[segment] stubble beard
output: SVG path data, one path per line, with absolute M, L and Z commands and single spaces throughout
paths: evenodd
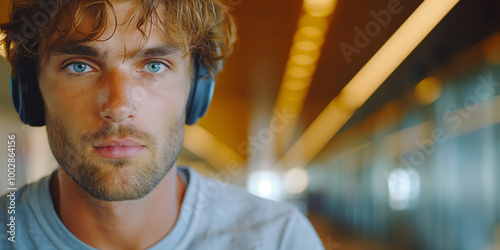
M 131 125 L 123 125 L 117 126 L 107 123 L 97 130 L 87 132 L 76 141 L 71 140 L 66 128 L 63 124 L 61 118 L 53 115 L 46 111 L 47 130 L 50 147 L 57 161 L 63 170 L 84 190 L 94 198 L 105 201 L 116 201 L 137 200 L 149 194 L 158 184 L 173 166 L 180 153 L 183 139 L 183 124 L 181 119 L 177 119 L 176 125 L 169 130 L 165 141 L 158 143 L 154 136 L 139 130 Z M 145 145 L 150 154 L 148 158 L 128 159 L 109 159 L 98 156 L 93 156 L 93 146 L 112 137 L 129 137 L 138 140 Z

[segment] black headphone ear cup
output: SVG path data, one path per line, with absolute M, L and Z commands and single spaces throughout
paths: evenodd
M 193 83 L 191 87 L 190 93 L 186 108 L 186 124 L 191 125 L 195 123 L 200 117 L 204 116 L 207 110 L 212 98 L 214 89 L 215 81 L 211 76 L 207 67 L 202 63 L 198 61 L 200 60 L 195 60 L 194 74 L 193 79 Z
M 11 76 L 11 93 L 13 102 L 21 120 L 26 124 L 32 126 L 44 126 L 45 124 L 44 102 L 39 89 L 37 69 L 37 65 L 35 59 L 29 58 L 24 56 L 19 59 L 16 65 L 16 67 Z
M 21 93 L 21 84 L 18 83 L 18 78 L 14 76 L 14 72 L 12 72 L 10 80 L 11 94 L 12 99 L 15 109 L 19 115 L 22 121 L 24 116 L 22 109 L 23 110 L 22 98 Z

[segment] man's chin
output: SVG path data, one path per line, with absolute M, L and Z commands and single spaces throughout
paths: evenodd
M 101 156 L 95 153 L 91 155 L 87 158 L 87 162 L 88 162 L 95 165 L 105 169 L 111 167 L 133 167 L 142 165 L 147 164 L 148 159 L 151 159 L 152 156 L 148 154 L 143 154 L 139 156 L 127 158 L 110 158 Z
M 91 196 L 99 200 L 108 201 L 117 201 L 136 200 L 142 198 L 152 191 L 157 184 L 162 178 L 161 174 L 157 172 L 156 173 L 145 171 L 143 166 L 131 163 L 130 159 L 114 159 L 106 163 L 94 164 L 90 171 L 75 173 L 74 181 Z
M 105 159 L 103 163 L 102 161 L 100 165 L 102 165 L 103 169 L 105 167 L 120 167 L 120 168 L 124 167 L 128 167 L 139 164 L 137 159 Z

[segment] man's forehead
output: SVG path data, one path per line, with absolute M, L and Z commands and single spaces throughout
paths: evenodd
M 174 31 L 169 31 L 165 32 L 159 25 L 155 24 L 144 25 L 145 30 L 140 30 L 133 23 L 125 24 L 108 23 L 103 33 L 95 37 L 91 37 L 92 31 L 87 27 L 94 27 L 92 21 L 87 21 L 80 24 L 82 30 L 87 31 L 74 33 L 70 38 L 66 44 L 62 44 L 50 50 L 50 54 L 84 54 L 102 58 L 111 56 L 128 57 L 144 56 L 150 54 L 182 54 L 187 54 L 187 50 L 180 35 Z
M 106 10 L 108 18 L 105 22 L 100 22 L 90 15 L 84 14 L 81 19 L 76 25 L 73 15 L 65 15 L 61 20 L 57 26 L 59 31 L 70 30 L 76 28 L 75 32 L 71 32 L 67 40 L 67 44 L 58 44 L 59 47 L 66 46 L 72 46 L 71 44 L 82 42 L 91 47 L 105 47 L 108 41 L 113 40 L 112 45 L 108 50 L 113 50 L 122 43 L 126 49 L 122 48 L 120 49 L 127 52 L 122 54 L 136 54 L 144 47 L 154 47 L 148 43 L 163 43 L 163 47 L 173 47 L 182 50 L 181 45 L 184 39 L 174 27 L 176 25 L 166 25 L 158 20 L 164 19 L 163 11 L 157 10 L 165 7 L 161 5 L 156 6 L 156 18 L 149 18 L 140 24 L 139 15 L 134 15 L 134 12 L 137 8 L 137 1 L 123 0 L 121 1 L 110 1 L 113 11 L 107 5 Z

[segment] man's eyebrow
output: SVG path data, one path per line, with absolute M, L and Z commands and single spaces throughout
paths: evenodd
M 79 55 L 92 57 L 100 59 L 104 59 L 108 57 L 108 52 L 106 51 L 101 51 L 93 47 L 85 45 L 71 45 L 67 46 L 63 46 L 59 48 L 54 49 L 52 53 L 55 55 L 65 54 L 72 55 Z
M 101 51 L 98 49 L 90 46 L 79 44 L 81 45 L 73 45 L 63 46 L 59 48 L 54 49 L 52 52 L 53 55 L 59 55 L 63 54 L 72 55 L 78 55 L 87 56 L 103 60 L 108 57 L 108 51 Z M 171 45 L 166 44 L 156 47 L 148 48 L 133 52 L 126 53 L 128 58 L 142 58 L 161 57 L 169 55 L 173 55 L 182 53 L 181 49 Z
M 178 48 L 174 46 L 168 45 L 163 45 L 156 47 L 143 49 L 137 52 L 132 54 L 131 56 L 135 58 L 144 58 L 161 57 L 169 55 L 173 55 L 182 53 L 182 51 Z

